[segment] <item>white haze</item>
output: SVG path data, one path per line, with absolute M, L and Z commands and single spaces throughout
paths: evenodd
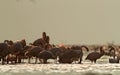
M 25 38 L 27 42 L 32 42 L 38 38 L 40 38 L 43 31 L 44 31 L 49 35 L 51 39 L 51 43 L 57 44 L 61 43 L 70 44 L 101 44 L 114 41 L 115 43 L 119 44 L 120 42 L 120 20 L 120 8 L 119 10 L 120 4 L 120 0 L 0 0 L 0 40 L 1 42 L 7 39 L 14 40 L 19 40 Z

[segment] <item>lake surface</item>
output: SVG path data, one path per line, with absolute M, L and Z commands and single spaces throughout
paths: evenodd
M 52 63 L 49 64 L 28 64 L 26 59 L 25 62 L 25 63 L 13 65 L 0 65 L 0 75 L 120 75 L 120 64 L 111 64 L 108 62 L 108 58 L 110 57 L 106 56 L 103 56 L 102 58 L 98 60 L 96 64 L 89 62 L 91 61 L 85 60 L 84 61 L 85 56 L 83 59 L 83 60 L 82 64 L 74 64 L 76 63 L 68 64 L 57 64 L 53 63 L 55 61 L 51 60 L 47 60 Z

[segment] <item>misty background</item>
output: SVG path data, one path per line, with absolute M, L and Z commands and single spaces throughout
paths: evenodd
M 50 43 L 59 44 L 59 43 L 72 44 L 103 44 L 109 42 L 113 42 L 120 45 L 120 0 L 0 0 L 0 42 L 2 42 L 7 39 L 15 41 L 16 40 L 27 39 L 25 40 L 29 43 L 43 36 L 40 34 L 45 31 L 50 37 Z

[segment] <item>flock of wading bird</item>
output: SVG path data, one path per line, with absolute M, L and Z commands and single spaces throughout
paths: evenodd
M 45 33 L 47 32 L 43 32 L 42 34 L 42 38 L 40 38 L 36 40 L 32 43 L 26 44 L 26 40 L 25 39 L 13 42 L 14 41 L 8 40 L 4 40 L 4 41 L 0 43 L 0 56 L 1 64 L 14 64 L 21 63 L 24 61 L 20 61 L 26 59 L 29 61 L 26 63 L 31 63 L 30 60 L 31 58 L 35 58 L 35 62 L 36 64 L 38 59 L 39 59 L 39 63 L 43 63 L 44 64 L 48 63 L 47 59 L 54 59 L 55 61 L 55 63 L 69 63 L 69 64 L 74 62 L 77 61 L 77 63 L 82 63 L 83 54 L 83 50 L 91 51 L 90 50 L 90 48 L 88 46 L 84 45 L 79 46 L 77 45 L 73 45 L 69 47 L 65 46 L 59 46 L 50 44 L 50 37 Z M 97 46 L 93 47 L 93 50 L 95 50 L 91 52 L 87 55 L 86 60 L 90 60 L 91 62 L 96 63 L 97 59 L 99 59 L 104 55 L 111 56 L 114 58 L 109 59 L 109 62 L 112 63 L 119 63 L 120 57 L 120 51 L 119 53 L 120 46 L 116 46 L 112 45 L 104 46 L 104 45 L 102 46 Z

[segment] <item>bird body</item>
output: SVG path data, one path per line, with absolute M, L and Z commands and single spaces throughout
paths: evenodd
M 86 56 L 86 60 L 90 60 L 92 62 L 96 63 L 97 59 L 100 59 L 105 53 L 103 49 L 102 48 L 101 46 L 100 48 L 100 52 L 93 52 L 89 53 L 87 57 Z
M 88 59 L 89 60 L 96 63 L 96 60 L 101 58 L 102 56 L 103 55 L 98 52 L 93 52 L 89 54 L 86 58 L 86 61 Z

